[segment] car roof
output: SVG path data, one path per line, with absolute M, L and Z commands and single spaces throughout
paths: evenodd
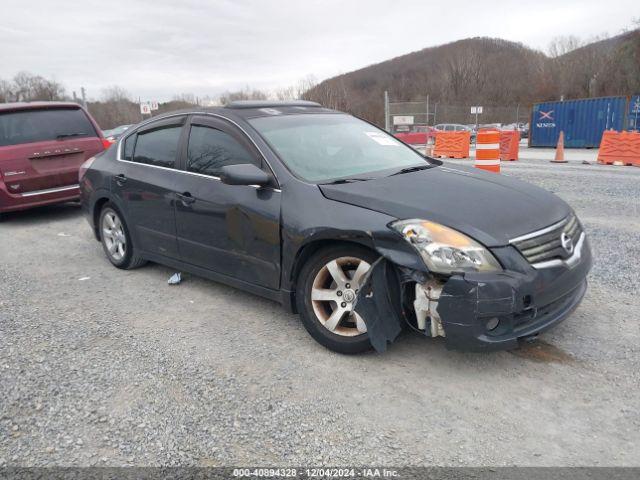
M 195 105 L 190 108 L 182 109 L 164 113 L 160 115 L 147 119 L 136 126 L 136 128 L 169 117 L 183 115 L 213 114 L 227 118 L 231 120 L 247 120 L 253 118 L 275 116 L 301 114 L 338 114 L 342 112 L 326 108 L 315 102 L 299 101 L 240 101 L 238 102 L 233 102 L 226 106 L 216 107 L 200 107 Z
M 302 100 L 282 101 L 258 100 L 241 100 L 239 101 L 234 101 L 225 106 L 225 108 L 234 109 L 270 108 L 293 107 L 321 107 L 321 104 L 315 102 Z
M 33 102 L 24 102 L 2 103 L 0 105 L 0 112 L 35 109 L 58 108 L 82 108 L 78 103 L 71 102 L 49 101 L 35 101 Z

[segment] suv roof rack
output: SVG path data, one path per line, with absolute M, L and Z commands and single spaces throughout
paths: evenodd
M 225 106 L 226 108 L 237 109 L 264 108 L 291 107 L 321 107 L 321 104 L 315 102 L 302 100 L 284 101 L 256 100 L 240 100 L 238 101 L 234 101 Z

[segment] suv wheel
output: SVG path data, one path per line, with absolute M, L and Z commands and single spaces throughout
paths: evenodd
M 365 274 L 377 258 L 375 253 L 363 247 L 347 245 L 340 245 L 319 251 L 308 260 L 300 272 L 296 292 L 297 304 L 304 326 L 313 338 L 328 349 L 341 353 L 352 354 L 370 350 L 371 346 L 367 332 L 366 321 L 353 310 L 353 304 L 361 286 Z
M 111 204 L 107 203 L 103 208 L 101 212 L 99 222 L 101 243 L 102 243 L 105 254 L 112 264 L 118 268 L 125 269 L 133 269 L 142 265 L 147 262 L 135 254 L 128 228 L 120 212 Z

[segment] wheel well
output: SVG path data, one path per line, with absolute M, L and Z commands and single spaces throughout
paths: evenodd
M 297 254 L 291 275 L 290 282 L 292 293 L 292 306 L 295 311 L 295 293 L 299 274 L 307 260 L 313 255 L 320 250 L 338 245 L 349 245 L 363 247 L 375 253 L 375 250 L 365 243 L 354 241 L 327 239 L 314 241 L 304 246 Z
M 100 241 L 100 230 L 98 225 L 99 221 L 100 214 L 103 207 L 109 200 L 108 198 L 104 197 L 97 200 L 94 205 L 92 217 L 93 219 L 94 234 L 97 240 Z

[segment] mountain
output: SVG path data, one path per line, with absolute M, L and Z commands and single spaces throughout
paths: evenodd
M 524 111 L 533 103 L 552 99 L 612 95 L 627 95 L 640 93 L 640 30 L 636 30 L 578 47 L 576 39 L 564 38 L 552 45 L 553 56 L 517 43 L 495 38 L 475 37 L 424 49 L 325 80 L 306 92 L 305 98 L 317 101 L 326 106 L 348 111 L 380 125 L 384 124 L 384 91 L 388 91 L 391 101 L 424 101 L 428 94 L 431 105 L 458 106 L 466 112 L 469 105 L 483 105 L 495 107 L 521 107 Z

